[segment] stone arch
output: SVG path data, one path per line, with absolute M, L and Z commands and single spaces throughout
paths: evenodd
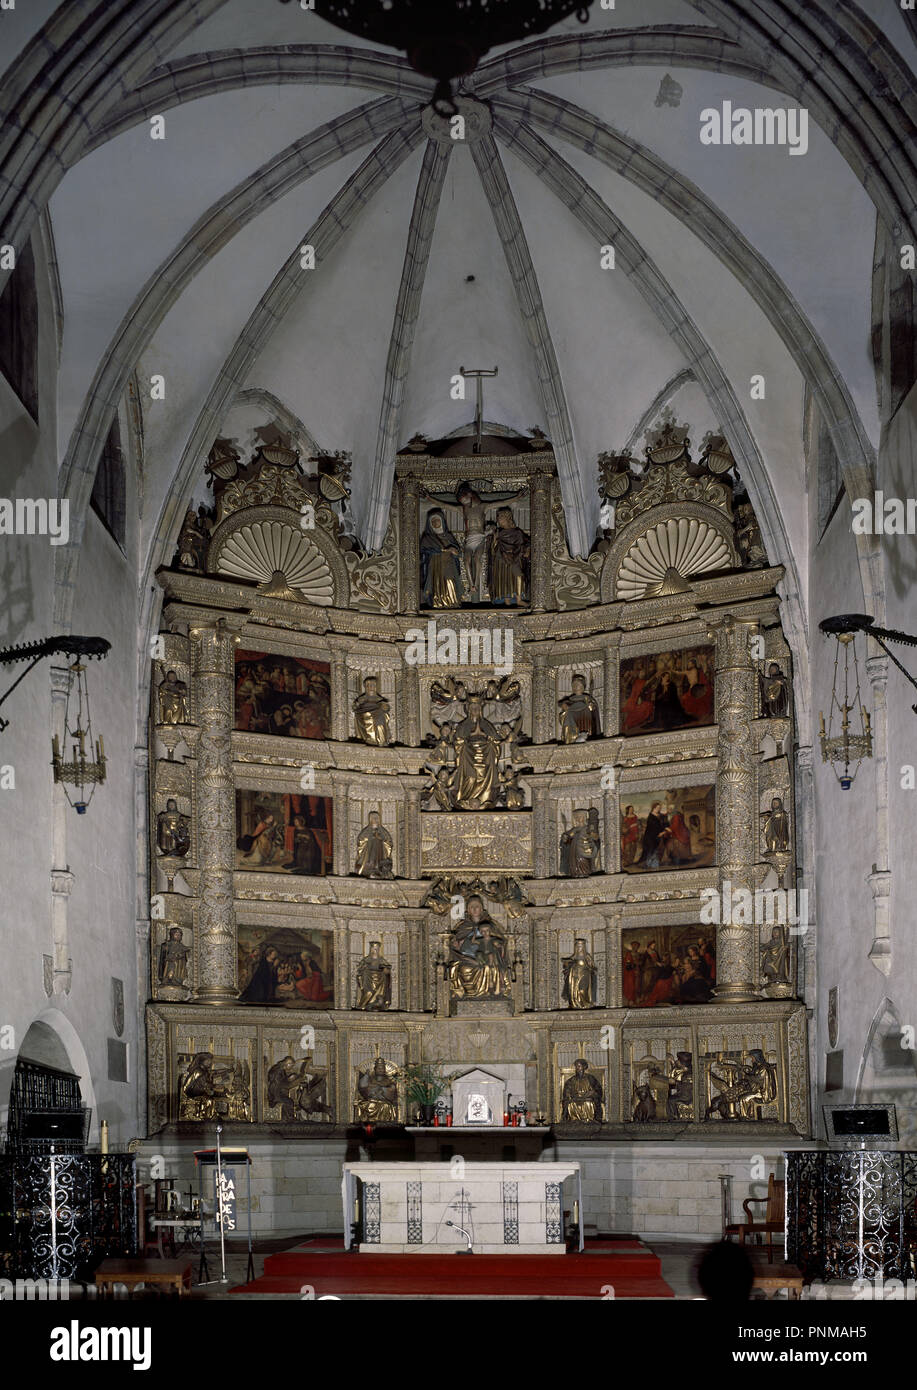
M 79 1077 L 83 1104 L 90 1110 L 91 1136 L 97 1138 L 99 1125 L 95 1092 L 89 1060 L 76 1029 L 66 1015 L 56 1008 L 48 1007 L 34 1019 L 24 1034 L 17 1053 L 8 1068 L 8 1075 L 3 1077 L 0 1116 L 5 1127 L 7 1119 L 15 1065 L 20 1059 L 38 1062 L 49 1067 L 72 1072 Z

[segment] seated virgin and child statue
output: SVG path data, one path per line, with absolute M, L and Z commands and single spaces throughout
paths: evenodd
M 459 999 L 502 998 L 511 996 L 512 990 L 512 970 L 509 960 L 505 936 L 486 911 L 482 899 L 476 894 L 467 899 L 465 918 L 453 929 L 449 944 L 449 954 L 446 969 L 452 997 Z

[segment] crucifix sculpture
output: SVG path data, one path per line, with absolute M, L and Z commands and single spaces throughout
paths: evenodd
M 461 376 L 467 379 L 474 378 L 476 383 L 475 430 L 474 441 L 472 445 L 472 453 L 479 454 L 482 450 L 483 420 L 483 377 L 495 377 L 498 373 L 498 367 L 491 370 L 485 369 L 466 369 L 461 365 L 459 371 Z

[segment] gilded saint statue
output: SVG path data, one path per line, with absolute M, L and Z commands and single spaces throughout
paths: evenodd
M 593 956 L 587 951 L 585 938 L 576 938 L 572 955 L 564 959 L 564 982 L 562 996 L 570 1009 L 588 1009 L 596 1006 L 597 974 Z
M 454 803 L 458 809 L 473 810 L 487 809 L 494 806 L 500 794 L 499 765 L 502 743 L 497 729 L 483 714 L 482 699 L 478 696 L 469 696 L 467 703 L 467 716 L 455 728 L 453 739 L 456 758 L 456 770 L 452 790 Z
M 378 677 L 368 676 L 363 680 L 363 693 L 354 700 L 353 707 L 357 735 L 365 744 L 377 746 L 388 746 L 391 741 L 390 716 L 390 702 L 379 693 Z
M 270 1107 L 279 1107 L 281 1122 L 292 1122 L 298 1119 L 327 1114 L 330 1119 L 332 1112 L 326 1102 L 326 1072 L 313 1066 L 310 1056 L 298 1061 L 287 1055 L 267 1070 L 267 1100 Z
M 512 971 L 508 960 L 506 940 L 503 934 L 487 913 L 480 895 L 474 894 L 467 899 L 465 918 L 454 928 L 450 939 L 447 972 L 452 996 L 459 999 L 495 997 L 509 997 L 512 992 Z
M 355 871 L 358 875 L 370 878 L 383 879 L 391 879 L 393 875 L 392 861 L 393 845 L 392 836 L 382 823 L 380 812 L 369 812 L 368 823 L 361 831 L 358 837 Z
M 360 1072 L 357 1083 L 357 1096 L 355 1101 L 356 1117 L 359 1121 L 373 1123 L 398 1122 L 397 1068 L 380 1057 L 376 1057 L 370 1070 Z
M 168 669 L 158 687 L 159 719 L 160 724 L 176 725 L 189 723 L 188 698 L 187 684 L 177 678 L 175 669 Z
M 183 944 L 183 932 L 179 926 L 171 926 L 168 931 L 168 936 L 160 945 L 158 969 L 158 977 L 160 986 L 182 987 L 186 984 L 187 966 L 190 949 Z
M 443 510 L 435 507 L 428 513 L 425 528 L 420 538 L 421 604 L 424 608 L 455 608 L 460 606 L 462 589 L 462 545 L 449 528 Z
M 567 1123 L 586 1124 L 601 1123 L 603 1118 L 603 1089 L 599 1078 L 590 1072 L 588 1062 L 582 1057 L 574 1062 L 574 1073 L 564 1083 L 562 1094 L 562 1122 Z
M 392 994 L 391 965 L 381 954 L 381 942 L 371 940 L 368 955 L 362 958 L 357 968 L 356 977 L 358 994 L 354 1005 L 355 1009 L 366 1011 L 384 1011 L 390 1007 Z
M 784 718 L 790 715 L 790 688 L 788 679 L 777 662 L 770 661 L 768 665 L 766 674 L 760 671 L 759 678 L 762 718 Z
M 232 1058 L 216 1057 L 211 1052 L 200 1052 L 192 1056 L 180 1088 L 179 1103 L 179 1120 L 207 1120 L 250 1121 L 249 1089 L 241 1061 Z
M 761 962 L 765 986 L 786 985 L 790 983 L 790 950 L 786 928 L 778 923 L 772 926 L 770 942 L 763 948 Z
M 530 559 L 530 536 L 516 525 L 512 510 L 507 506 L 498 508 L 496 515 L 496 525 L 489 535 L 488 580 L 491 602 L 496 605 L 519 606 L 528 602 L 528 594 Z
M 157 815 L 157 844 L 161 853 L 168 856 L 183 857 L 187 855 L 190 849 L 190 818 L 179 812 L 176 800 L 169 797 L 164 810 Z
M 560 714 L 560 731 L 561 741 L 566 744 L 584 742 L 591 738 L 601 737 L 601 729 L 599 709 L 596 699 L 587 691 L 585 677 L 579 673 L 572 677 L 570 694 L 563 696 L 559 702 Z
M 766 853 L 788 853 L 790 846 L 789 818 L 783 804 L 782 798 L 776 796 L 771 799 L 771 808 L 769 812 L 762 813 L 765 818 L 763 830 Z
M 585 877 L 600 871 L 600 841 L 598 829 L 598 811 L 594 808 L 578 808 L 573 810 L 573 826 L 563 832 L 560 842 L 560 874 L 565 877 Z

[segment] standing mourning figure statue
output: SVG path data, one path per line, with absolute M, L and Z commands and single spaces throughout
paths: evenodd
M 391 879 L 393 875 L 392 859 L 393 843 L 391 835 L 382 823 L 380 813 L 374 811 L 369 813 L 368 823 L 361 831 L 357 839 L 356 873 L 361 876 L 380 879 Z
M 577 938 L 572 955 L 564 960 L 564 981 L 562 997 L 571 1009 L 589 1009 L 596 1005 L 597 973 L 592 955 L 587 951 L 585 939 Z
M 434 507 L 427 515 L 425 528 L 420 538 L 421 605 L 426 608 L 455 608 L 460 606 L 462 589 L 462 545 L 449 529 L 443 510 Z
M 566 744 L 586 741 L 590 738 L 601 737 L 599 709 L 596 699 L 586 690 L 586 680 L 583 675 L 577 674 L 572 677 L 571 693 L 562 697 L 558 702 L 560 710 L 560 734 L 562 742 Z
M 357 968 L 356 976 L 358 994 L 354 1007 L 359 1010 L 370 1011 L 384 1011 L 390 1007 L 392 992 L 391 965 L 381 954 L 381 942 L 371 940 L 368 955 L 361 960 Z
M 363 680 L 363 693 L 354 700 L 353 707 L 357 735 L 364 743 L 374 746 L 388 746 L 391 741 L 390 716 L 390 702 L 379 693 L 378 677 L 368 676 Z
M 598 811 L 594 808 L 578 808 L 573 811 L 573 827 L 563 832 L 560 841 L 560 874 L 565 877 L 585 877 L 600 871 L 600 841 L 598 829 Z

